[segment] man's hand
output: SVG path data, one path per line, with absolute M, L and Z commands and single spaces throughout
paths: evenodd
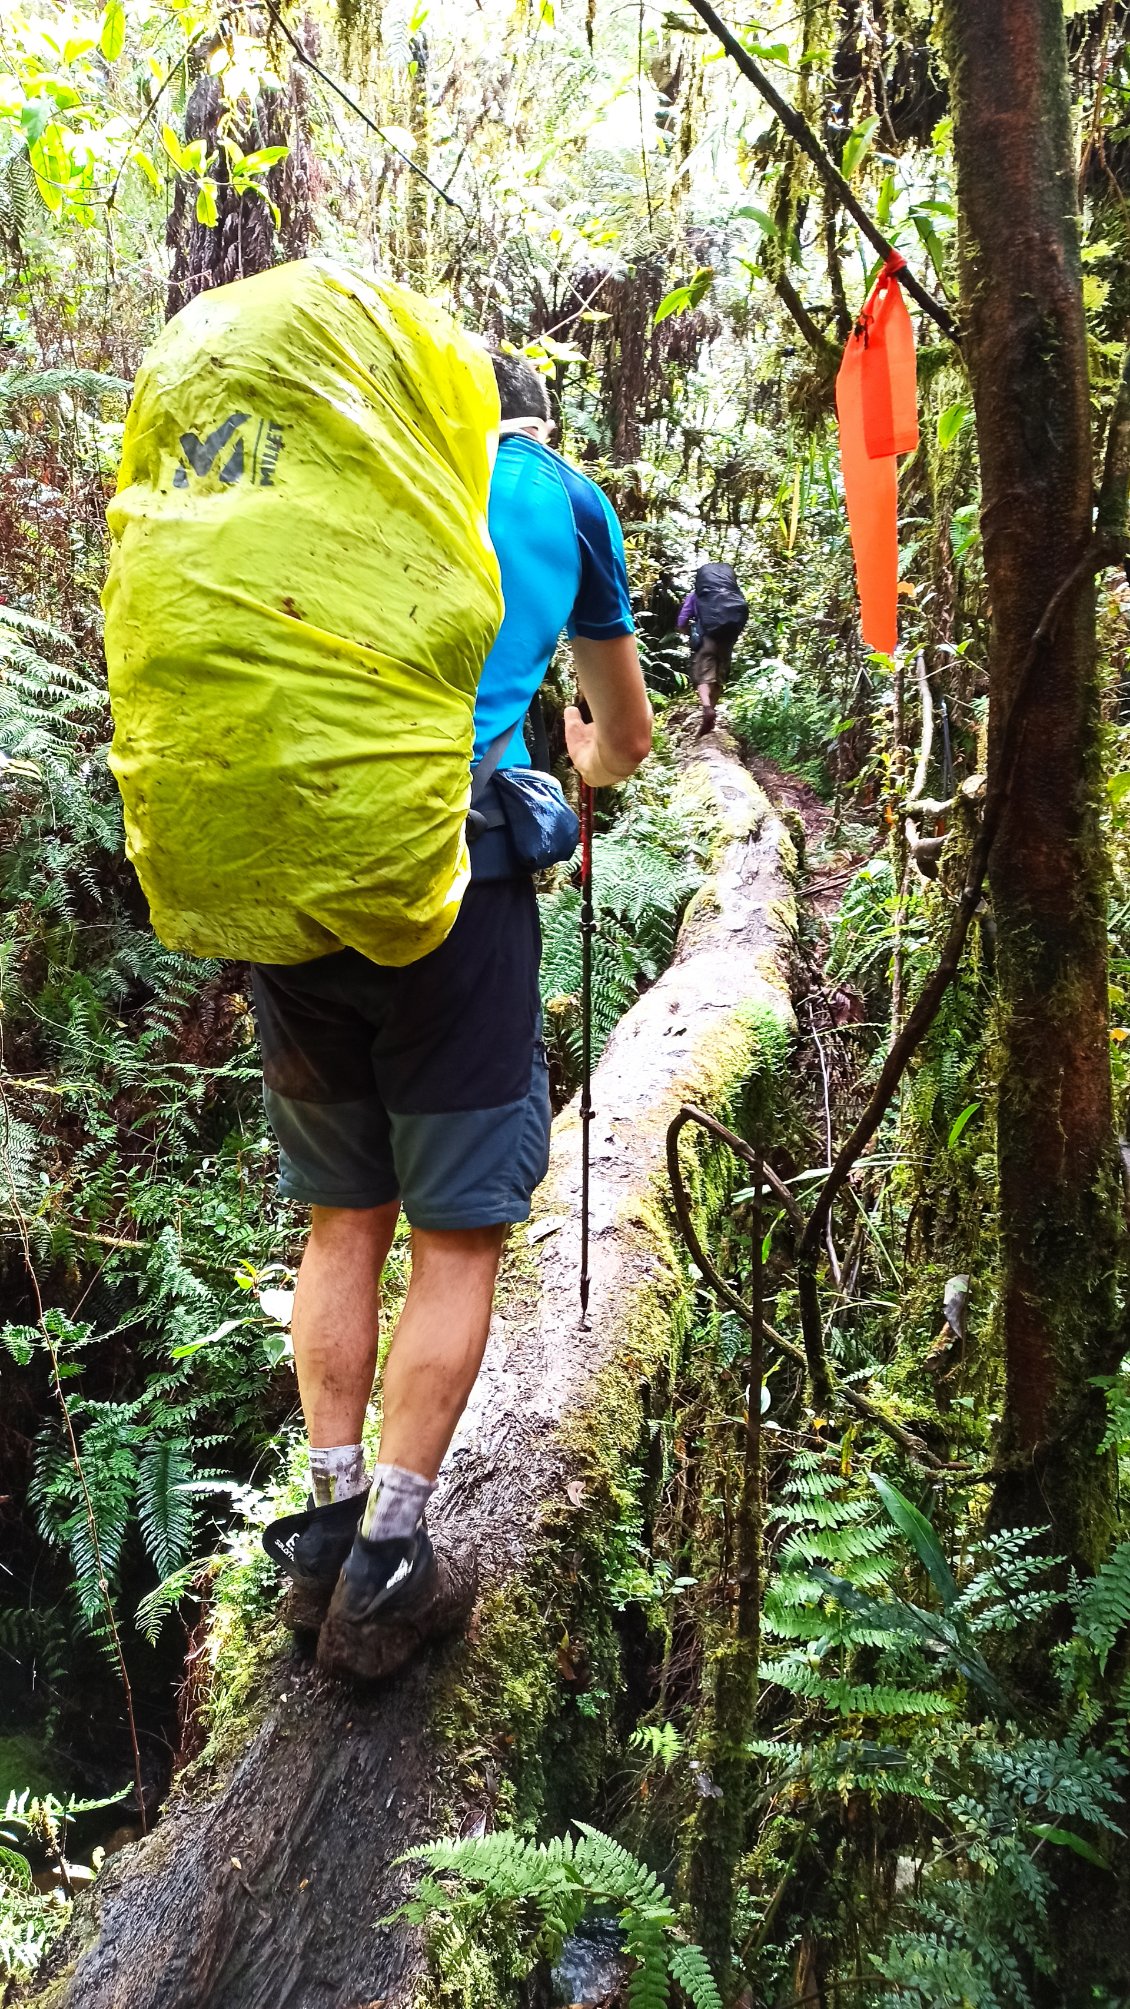
M 563 713 L 566 744 L 570 759 L 583 782 L 594 788 L 612 786 L 626 779 L 635 769 L 636 763 L 615 768 L 603 757 L 595 724 L 584 720 L 578 707 L 568 705 Z
M 584 720 L 578 707 L 567 707 L 563 716 L 568 753 L 582 780 L 592 787 L 611 786 L 629 778 L 651 750 L 652 713 L 639 665 L 634 636 L 599 641 L 578 637 L 573 640 L 573 654 L 582 693 L 593 715 L 593 723 Z

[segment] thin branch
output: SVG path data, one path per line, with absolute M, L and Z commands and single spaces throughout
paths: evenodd
M 683 1105 L 667 1132 L 667 1160 L 674 1210 L 681 1235 L 694 1262 L 717 1296 L 749 1326 L 755 1314 L 721 1275 L 705 1251 L 692 1219 L 679 1157 L 678 1140 L 685 1123 L 693 1121 L 724 1139 L 744 1161 L 756 1164 L 758 1155 L 750 1145 L 693 1105 Z M 820 1347 L 820 1361 L 815 1374 L 807 1351 L 788 1340 L 762 1319 L 761 1330 L 772 1346 L 810 1376 L 815 1391 L 823 1385 L 827 1398 L 817 1404 L 822 1408 L 837 1403 L 849 1407 L 891 1438 L 912 1460 L 938 1472 L 946 1468 L 919 1438 L 891 1419 L 878 1405 L 852 1388 L 836 1384 Z M 775 1177 L 762 1159 L 760 1168 L 768 1183 L 774 1184 Z
M 916 801 L 921 795 L 926 783 L 932 751 L 934 728 L 934 714 L 932 696 L 927 675 L 924 652 L 919 651 L 915 662 L 917 683 L 921 709 L 921 738 L 918 760 L 910 791 L 910 801 Z
M 803 303 L 798 292 L 785 273 L 781 272 L 772 282 L 778 296 L 809 346 L 830 376 L 834 374 L 839 359 L 838 352 L 830 339 L 819 327 Z
M 790 105 L 707 0 L 690 0 L 690 5 L 709 29 L 713 32 L 736 64 L 774 111 L 788 134 L 813 162 L 831 192 L 852 217 L 863 234 L 885 261 L 895 255 L 895 248 L 864 209 L 848 183 L 805 120 Z M 899 271 L 900 283 L 949 340 L 960 347 L 960 333 L 946 306 L 937 300 L 906 266 Z
M 688 1120 L 693 1121 L 723 1142 L 739 1157 L 756 1169 L 760 1158 L 760 1174 L 777 1196 L 793 1226 L 798 1232 L 802 1232 L 805 1225 L 805 1217 L 791 1191 L 774 1170 L 746 1141 L 698 1105 L 686 1104 L 683 1112 Z
M 1112 545 L 1126 542 L 1128 492 L 1130 488 L 1130 345 L 1124 352 L 1118 389 L 1108 429 L 1102 481 L 1097 505 L 1096 528 L 1099 538 L 1109 540 Z
M 826 1152 L 825 1163 L 826 1169 L 830 1170 L 833 1160 L 833 1137 L 830 1100 L 830 1079 L 822 1043 L 815 1027 L 814 1014 L 810 1003 L 809 1010 L 811 1035 L 816 1046 L 822 1077 L 826 1140 Z
M 286 23 L 272 0 L 265 0 L 266 12 L 289 44 L 298 60 L 324 83 L 381 141 L 384 146 L 395 155 L 450 207 L 455 209 L 469 225 L 471 220 L 462 206 L 446 189 L 431 178 L 411 157 L 388 138 L 380 126 L 331 74 L 325 71 L 307 51 Z

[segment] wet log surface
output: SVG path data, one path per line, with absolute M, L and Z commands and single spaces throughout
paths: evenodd
M 415 1843 L 452 1828 L 453 1753 L 433 1733 L 432 1714 L 453 1666 L 476 1649 L 472 1635 L 369 1696 L 334 1686 L 291 1652 L 274 1664 L 246 1750 L 220 1778 L 188 1775 L 152 1835 L 108 1864 L 27 1999 L 53 2009 L 396 2009 L 411 2002 L 421 1958 L 418 1936 L 404 1925 L 380 1926 L 405 1892 L 396 1858 Z M 780 908 L 791 896 L 781 863 L 782 826 L 721 733 L 689 754 L 688 765 L 716 800 L 723 834 L 713 878 L 691 908 L 671 966 L 617 1027 L 597 1071 L 594 1087 L 592 1289 L 589 1330 L 580 1331 L 578 1304 L 580 1126 L 575 1104 L 556 1121 L 549 1178 L 539 1197 L 538 1218 L 565 1217 L 530 1253 L 538 1275 L 525 1308 L 496 1317 L 481 1378 L 446 1469 L 432 1519 L 451 1539 L 475 1546 L 485 1587 L 536 1569 L 537 1537 L 545 1501 L 563 1498 L 571 1460 L 558 1435 L 562 1422 L 582 1413 L 594 1379 L 621 1341 L 630 1309 L 663 1268 L 639 1224 L 638 1205 L 662 1173 L 665 1126 L 682 1098 L 705 1094 L 720 1045 L 753 1005 L 789 1017 Z M 454 1812 L 464 1831 L 489 1818 L 489 1800 Z

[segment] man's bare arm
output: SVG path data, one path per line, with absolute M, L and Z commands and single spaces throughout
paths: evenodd
M 622 782 L 635 772 L 650 751 L 652 740 L 652 710 L 643 679 L 634 635 L 605 640 L 575 637 L 571 646 L 581 692 L 592 714 L 592 724 L 583 721 L 578 707 L 567 707 L 563 718 L 569 756 L 582 779 L 594 788 Z

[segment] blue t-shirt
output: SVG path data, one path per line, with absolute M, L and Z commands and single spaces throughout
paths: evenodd
M 615 513 L 595 483 L 549 449 L 525 435 L 502 436 L 489 490 L 489 531 L 500 565 L 505 611 L 502 626 L 482 672 L 475 709 L 475 760 L 511 722 L 517 727 L 499 765 L 529 765 L 521 727 L 527 708 L 542 682 L 561 632 L 602 641 L 633 633 L 622 532 Z

